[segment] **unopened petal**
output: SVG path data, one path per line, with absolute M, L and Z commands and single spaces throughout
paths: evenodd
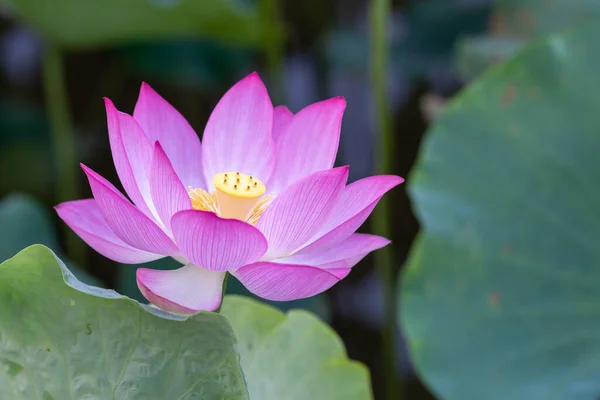
M 272 134 L 273 116 L 273 107 L 265 87 L 257 74 L 253 73 L 236 84 L 225 94 L 216 106 L 208 121 L 204 132 L 203 143 L 204 175 L 207 183 L 212 191 L 212 179 L 216 174 L 226 172 L 237 171 L 260 178 L 264 183 L 270 178 L 274 163 L 274 147 Z
M 158 214 L 168 232 L 171 232 L 171 219 L 174 214 L 180 211 L 192 208 L 189 196 L 185 188 L 173 168 L 171 163 L 159 142 L 156 142 L 152 162 L 152 166 L 150 176 L 150 188 L 153 201 Z
M 164 256 L 143 251 L 135 248 L 129 245 L 119 238 L 110 228 L 105 221 L 97 204 L 95 199 L 86 199 L 67 202 L 57 205 L 55 208 L 59 216 L 78 236 L 99 253 L 108 258 L 121 263 L 130 264 L 137 264 L 152 261 L 164 257 Z
M 273 200 L 259 220 L 257 226 L 267 239 L 269 246 L 267 253 L 263 258 L 269 260 L 279 258 L 297 249 L 317 233 L 330 214 L 344 188 L 348 173 L 348 167 L 343 167 L 317 172 L 295 183 Z
M 314 172 L 329 169 L 333 166 L 338 149 L 342 118 L 346 104 L 343 98 L 339 97 L 312 104 L 301 110 L 293 117 L 284 131 L 276 137 L 275 145 L 276 159 L 276 167 L 269 185 L 269 190 L 279 193 L 295 182 Z
M 111 184 L 105 179 L 84 165 L 81 165 L 87 176 L 95 199 L 102 214 L 107 224 L 116 235 L 132 247 L 148 252 L 165 255 L 176 256 L 179 252 L 175 244 L 161 229 L 158 225 L 134 206 Z
M 165 152 L 172 163 L 175 171 L 185 186 L 191 186 L 195 188 L 206 188 L 202 171 L 202 148 L 199 137 L 187 121 L 179 112 L 148 85 L 144 82 L 141 87 L 139 97 L 134 110 L 134 117 L 141 126 L 151 143 L 160 142 Z
M 186 258 L 193 263 L 213 271 L 225 271 L 235 269 L 243 265 L 255 262 L 267 251 L 267 243 L 260 231 L 250 224 L 234 219 L 223 219 L 210 212 L 194 210 L 180 212 L 174 215 L 171 222 L 175 239 Z
M 202 310 L 213 311 L 219 307 L 221 301 L 223 280 L 226 273 L 209 271 L 193 264 L 189 264 L 175 270 L 156 270 L 140 268 L 136 273 L 138 287 L 146 299 L 161 309 L 171 312 L 189 314 Z
M 320 293 L 330 288 L 349 272 L 344 261 L 327 266 L 327 269 L 304 265 L 281 264 L 272 262 L 260 262 L 242 267 L 232 273 L 246 288 L 256 295 L 268 300 L 279 301 L 288 301 L 310 297 Z

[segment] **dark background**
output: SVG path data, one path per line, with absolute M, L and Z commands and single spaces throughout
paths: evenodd
M 214 105 L 230 86 L 254 70 L 258 71 L 270 90 L 274 104 L 286 104 L 294 112 L 313 102 L 335 96 L 344 96 L 348 103 L 337 164 L 349 164 L 351 181 L 373 174 L 377 160 L 376 143 L 378 135 L 369 69 L 370 48 L 369 43 L 368 2 L 363 0 L 288 0 L 280 2 L 280 17 L 286 26 L 281 55 L 271 60 L 262 51 L 207 38 L 136 41 L 62 51 L 68 101 L 75 139 L 76 158 L 118 185 L 109 147 L 102 96 L 110 97 L 121 111 L 132 113 L 141 81 L 146 81 L 181 112 L 200 135 Z M 48 39 L 6 6 L 0 8 L 0 209 L 23 201 L 39 211 L 35 218 L 49 219 L 50 239 L 35 239 L 25 234 L 23 241 L 49 241 L 73 263 L 99 280 L 101 284 L 141 300 L 134 279 L 135 266 L 120 266 L 82 245 L 70 246 L 68 232 L 50 207 L 63 200 L 58 190 L 57 171 L 62 149 L 51 135 L 42 69 Z M 394 0 L 388 28 L 390 51 L 388 98 L 394 121 L 393 170 L 387 172 L 409 178 L 422 136 L 440 103 L 460 89 L 463 83 L 454 65 L 455 43 L 460 37 L 488 31 L 492 5 L 490 0 Z M 350 357 L 365 363 L 370 369 L 376 398 L 383 398 L 381 335 L 383 320 L 381 289 L 370 255 L 347 278 L 325 294 L 315 298 L 277 306 L 284 308 L 300 306 L 314 311 L 331 324 L 346 344 Z M 405 184 L 390 193 L 395 274 L 399 272 L 418 229 L 406 191 Z M 399 331 L 397 337 L 397 374 L 404 382 L 405 399 L 431 399 L 411 370 Z M 77 164 L 73 164 L 78 182 L 78 198 L 91 197 L 91 192 Z M 22 220 L 0 221 L 2 238 L 14 236 Z M 5 245 L 3 259 L 11 256 L 18 250 Z M 231 281 L 227 290 L 240 293 L 244 289 Z M 161 260 L 152 267 L 171 268 L 170 262 Z M 370 231 L 369 221 L 360 230 Z M 17 192 L 31 197 L 16 196 Z

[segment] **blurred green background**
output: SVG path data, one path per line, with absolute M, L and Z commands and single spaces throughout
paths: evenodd
M 388 317 L 397 315 L 386 288 L 392 290 L 420 227 L 406 191 L 425 131 L 436 120 L 447 99 L 492 66 L 512 56 L 527 43 L 581 23 L 599 13 L 600 6 L 591 1 L 481 0 L 399 0 L 395 1 L 337 0 L 12 0 L 0 2 L 0 256 L 3 261 L 31 243 L 44 243 L 60 254 L 83 281 L 109 287 L 138 300 L 142 298 L 135 284 L 135 267 L 114 264 L 86 247 L 59 221 L 51 207 L 59 202 L 92 196 L 77 163 L 84 163 L 114 183 L 119 183 L 110 154 L 102 97 L 110 97 L 122 111 L 132 112 L 141 81 L 147 81 L 186 117 L 199 134 L 220 96 L 238 80 L 256 69 L 268 86 L 274 104 L 286 104 L 294 112 L 315 101 L 342 95 L 348 101 L 337 164 L 349 164 L 351 180 L 382 172 L 408 177 L 408 183 L 389 193 L 384 224 L 369 221 L 360 230 L 387 233 L 393 241 L 389 275 L 378 274 L 373 257 L 366 257 L 347 278 L 323 295 L 297 302 L 275 304 L 281 308 L 300 307 L 309 309 L 331 324 L 343 339 L 350 357 L 363 362 L 370 368 L 376 398 L 390 398 L 388 365 L 394 365 L 392 375 L 402 383 L 403 399 L 434 399 L 416 376 L 398 327 Z M 247 294 L 239 283 L 230 281 L 227 292 Z M 152 268 L 172 268 L 168 261 L 153 262 Z M 394 335 L 381 335 L 388 328 Z

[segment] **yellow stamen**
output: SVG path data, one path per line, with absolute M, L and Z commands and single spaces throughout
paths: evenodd
M 262 198 L 253 208 L 248 216 L 246 221 L 251 224 L 255 225 L 266 209 L 268 205 L 272 198 L 271 194 Z
M 193 189 L 192 187 L 188 187 L 188 194 L 192 203 L 193 209 L 204 211 L 209 211 L 214 213 L 220 215 L 218 204 L 218 201 L 214 193 L 210 194 L 202 189 Z

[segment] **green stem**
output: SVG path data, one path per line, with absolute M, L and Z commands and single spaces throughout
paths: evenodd
M 78 179 L 77 175 L 78 167 L 77 163 L 75 139 L 71 123 L 61 49 L 53 43 L 47 43 L 43 64 L 43 76 L 46 104 L 50 125 L 52 143 L 57 174 L 57 197 L 60 202 L 78 199 Z M 65 235 L 66 252 L 70 259 L 79 265 L 84 265 L 84 255 L 85 248 L 75 234 L 64 225 Z
M 272 28 L 264 33 L 266 63 L 269 76 L 271 83 L 271 96 L 276 103 L 283 103 L 283 77 L 281 71 L 284 55 L 283 27 L 281 23 L 280 12 L 280 5 L 278 0 L 260 0 L 259 7 L 260 19 L 265 25 Z
M 394 147 L 393 136 L 392 118 L 387 94 L 389 55 L 389 46 L 387 34 L 387 24 L 391 9 L 391 0 L 371 0 L 369 13 L 371 34 L 370 41 L 371 51 L 370 68 L 373 96 L 376 108 L 380 141 L 377 151 L 377 162 L 376 169 L 379 174 L 391 174 Z M 385 391 L 385 398 L 397 400 L 401 398 L 401 381 L 397 379 L 395 365 L 395 329 L 396 313 L 394 259 L 392 246 L 388 246 L 375 253 L 375 261 L 382 284 L 383 291 L 384 323 L 382 334 L 382 351 Z M 376 234 L 386 237 L 391 237 L 390 205 L 388 196 L 383 197 L 374 213 L 373 226 Z

